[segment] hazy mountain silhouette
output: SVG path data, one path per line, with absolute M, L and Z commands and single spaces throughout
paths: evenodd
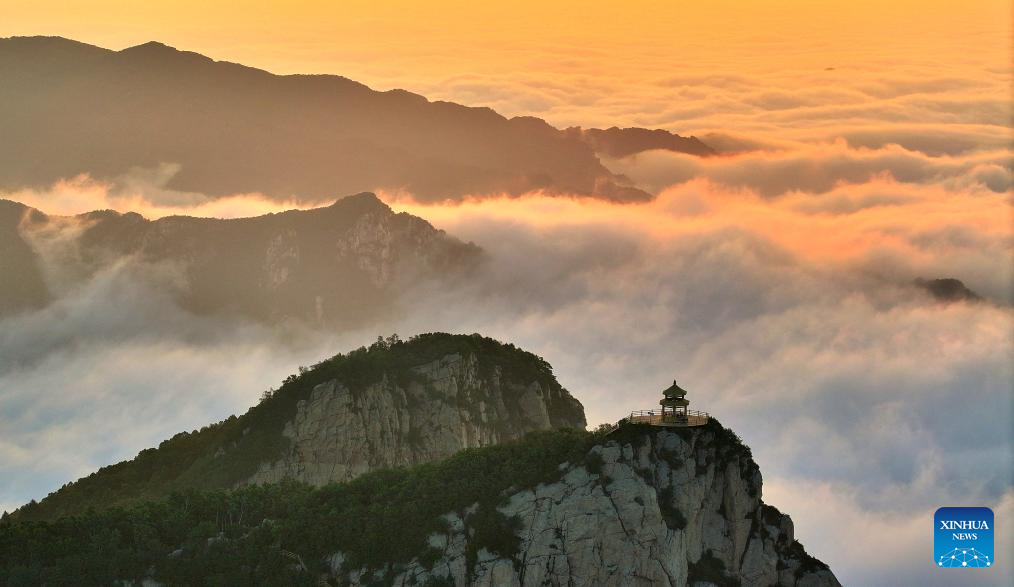
M 346 197 L 327 207 L 302 211 L 297 210 L 251 218 L 225 220 L 179 216 L 150 221 L 137 214 L 97 211 L 70 217 L 52 217 L 21 204 L 0 199 L 0 316 L 45 305 L 55 294 L 43 275 L 68 275 L 79 282 L 126 259 L 140 267 L 156 267 L 176 278 L 179 302 L 195 312 L 233 314 L 265 321 L 293 320 L 316 326 L 353 327 L 394 310 L 399 289 L 465 274 L 479 259 L 480 248 L 447 235 L 420 218 L 404 213 L 396 213 L 370 193 Z
M 57 37 L 13 37 L 0 41 L 0 190 L 43 185 L 86 172 L 99 179 L 113 179 L 135 168 L 152 168 L 165 163 L 181 166 L 167 187 L 212 195 L 257 191 L 275 197 L 326 198 L 338 194 L 379 189 L 407 189 L 421 199 L 455 198 L 468 193 L 520 193 L 531 189 L 588 194 L 622 201 L 651 197 L 607 170 L 600 162 L 585 135 L 554 128 L 541 119 L 529 117 L 506 118 L 487 108 L 473 108 L 447 102 L 433 102 L 404 90 L 380 92 L 343 77 L 328 75 L 277 75 L 151 42 L 117 52 Z
M 975 302 L 982 301 L 982 297 L 968 287 L 959 279 L 947 277 L 948 278 L 925 279 L 919 278 L 914 281 L 915 285 L 921 287 L 937 300 L 943 302 L 951 302 L 968 301 Z
M 627 128 L 612 127 L 607 129 L 569 129 L 580 133 L 596 152 L 612 158 L 621 158 L 649 150 L 666 150 L 687 153 L 700 156 L 708 156 L 717 154 L 715 150 L 694 136 L 684 137 L 661 129 Z

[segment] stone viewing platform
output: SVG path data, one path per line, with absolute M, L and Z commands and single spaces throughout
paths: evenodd
M 708 423 L 710 416 L 707 412 L 688 410 L 689 402 L 685 397 L 687 392 L 678 386 L 674 380 L 672 385 L 663 391 L 663 398 L 660 402 L 661 409 L 655 410 L 640 410 L 632 412 L 629 418 L 629 422 L 639 424 L 647 424 L 666 427 L 691 427 L 702 426 Z

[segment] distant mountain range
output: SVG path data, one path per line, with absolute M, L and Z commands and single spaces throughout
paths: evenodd
M 270 322 L 289 320 L 320 327 L 355 327 L 393 310 L 400 287 L 452 280 L 467 273 L 478 261 L 482 252 L 477 246 L 456 240 L 416 216 L 394 212 L 374 195 L 365 193 L 340 199 L 329 207 L 300 211 L 296 210 L 252 218 L 225 220 L 177 216 L 150 221 L 137 214 L 97 211 L 70 217 L 55 217 L 12 201 L 0 201 L 0 316 L 43 306 L 56 297 L 54 273 L 70 275 L 79 281 L 124 259 L 167 267 L 180 273 L 179 303 L 197 313 L 233 314 Z
M 378 91 L 343 77 L 328 75 L 279 75 L 178 50 L 153 41 L 117 52 L 57 37 L 13 37 L 0 41 L 0 191 L 42 186 L 84 173 L 101 180 L 114 180 L 134 170 L 169 164 L 179 166 L 166 188 L 215 196 L 256 191 L 271 197 L 329 198 L 339 194 L 382 189 L 411 191 L 418 199 L 455 199 L 467 194 L 517 194 L 532 190 L 590 195 L 622 201 L 645 199 L 651 196 L 604 167 L 596 154 L 619 157 L 650 149 L 668 149 L 706 156 L 714 152 L 696 138 L 643 129 L 558 129 L 535 117 L 506 118 L 491 110 L 426 99 L 404 90 Z

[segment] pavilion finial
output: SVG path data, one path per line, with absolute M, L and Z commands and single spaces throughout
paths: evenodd
M 687 394 L 686 390 L 682 389 L 673 379 L 673 384 L 669 387 L 663 391 L 663 396 L 668 398 L 679 397 L 683 397 Z

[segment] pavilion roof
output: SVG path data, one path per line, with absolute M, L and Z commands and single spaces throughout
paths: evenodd
M 666 397 L 681 397 L 686 395 L 687 391 L 678 386 L 674 379 L 672 386 L 671 386 L 663 391 L 663 395 Z

